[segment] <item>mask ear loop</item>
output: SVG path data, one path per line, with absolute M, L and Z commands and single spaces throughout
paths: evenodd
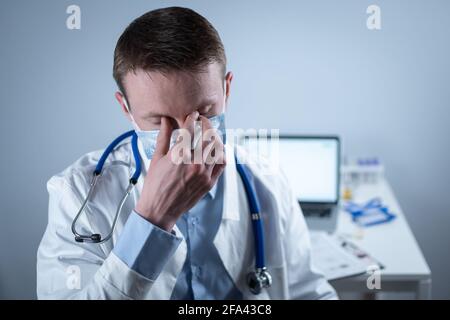
M 201 139 L 200 138 L 202 134 L 202 130 L 201 128 L 200 121 L 196 121 L 196 124 L 194 130 L 194 137 L 192 145 L 191 150 L 194 150 L 197 146 Z M 224 79 L 224 101 L 223 108 L 221 112 L 222 115 L 225 111 L 226 97 L 226 88 L 227 82 L 226 84 L 226 79 Z
M 226 94 L 227 90 L 226 91 L 227 87 L 227 81 L 228 80 L 224 79 L 224 103 L 222 113 L 225 113 L 226 102 L 227 96 Z
M 124 94 L 121 92 L 123 98 L 123 102 L 128 113 L 131 119 L 131 121 L 136 131 L 142 131 L 137 124 L 137 123 L 134 118 L 132 114 L 127 100 Z

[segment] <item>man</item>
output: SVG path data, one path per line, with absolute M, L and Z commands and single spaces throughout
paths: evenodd
M 142 174 L 129 199 L 123 207 L 111 240 L 102 244 L 76 243 L 70 230 L 71 224 L 88 192 L 93 171 L 102 152 L 89 153 L 49 181 L 49 222 L 38 251 L 37 278 L 38 298 L 121 299 L 295 299 L 337 298 L 335 292 L 323 277 L 312 268 L 308 233 L 302 213 L 284 177 L 262 174 L 264 168 L 259 164 L 248 166 L 262 208 L 265 239 L 266 266 L 273 279 L 273 285 L 255 296 L 248 288 L 246 277 L 254 269 L 255 253 L 248 202 L 242 181 L 236 171 L 233 149 L 223 147 L 223 137 L 216 135 L 214 139 L 200 141 L 201 162 L 175 163 L 176 148 L 184 138 L 173 144 L 171 136 L 174 129 L 181 129 L 195 137 L 196 123 L 201 123 L 201 130 L 224 129 L 224 114 L 233 76 L 231 72 L 226 73 L 226 59 L 223 45 L 217 32 L 207 20 L 190 9 L 173 7 L 148 12 L 131 23 L 118 40 L 114 57 L 114 77 L 120 89 L 115 96 L 139 137 L 139 153 L 143 163 Z M 130 177 L 136 167 L 129 140 L 120 144 L 109 157 L 91 201 L 77 223 L 78 232 L 107 234 Z

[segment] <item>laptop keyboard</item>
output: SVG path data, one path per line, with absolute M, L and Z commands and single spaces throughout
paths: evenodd
M 302 210 L 305 217 L 307 216 L 310 217 L 317 217 L 322 218 L 329 217 L 331 214 L 331 208 L 313 208 L 307 207 L 309 208 L 301 208 L 304 210 Z

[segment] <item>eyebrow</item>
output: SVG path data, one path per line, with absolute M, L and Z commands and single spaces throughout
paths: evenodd
M 196 110 L 201 108 L 207 105 L 213 104 L 217 102 L 217 94 L 210 96 L 202 99 L 200 103 L 197 103 L 197 107 L 198 106 Z M 161 117 L 167 117 L 167 115 L 158 113 L 156 113 L 149 111 L 143 115 L 144 118 Z
M 162 114 L 151 112 L 146 112 L 148 113 L 144 113 L 143 117 L 146 118 L 156 117 L 160 117 L 167 116 Z
M 207 97 L 200 101 L 200 103 L 197 103 L 197 106 L 200 108 L 207 105 L 213 104 L 217 102 L 217 94 Z

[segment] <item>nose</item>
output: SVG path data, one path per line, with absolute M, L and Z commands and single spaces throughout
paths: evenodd
M 185 121 L 179 118 L 175 119 L 177 118 L 169 118 L 171 124 L 173 129 L 175 130 L 180 128 L 184 122 Z
M 185 122 L 187 117 L 190 114 L 187 114 L 179 117 L 175 117 L 169 118 L 172 126 L 174 130 L 177 129 L 181 128 Z M 197 121 L 199 120 L 198 118 Z

